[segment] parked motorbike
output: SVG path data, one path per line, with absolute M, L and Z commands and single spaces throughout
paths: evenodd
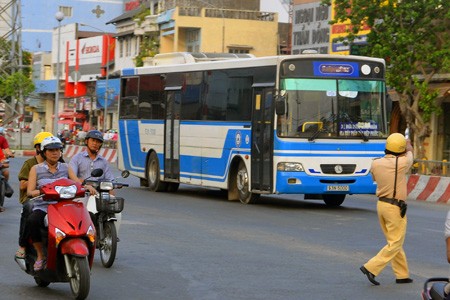
M 72 201 L 76 198 L 82 198 L 85 194 L 85 190 L 81 184 L 68 179 L 60 179 L 39 188 L 41 195 L 31 200 L 42 197 L 44 201 L 59 201 L 54 204 L 49 204 L 46 219 L 46 230 L 43 230 L 43 234 L 47 260 L 46 268 L 35 272 L 33 267 L 36 260 L 36 252 L 30 240 L 26 248 L 26 258 L 15 258 L 20 268 L 33 277 L 37 285 L 41 287 L 46 287 L 53 282 L 69 282 L 73 296 L 77 299 L 84 299 L 88 296 L 90 288 L 90 270 L 92 266 L 94 255 L 96 234 L 94 225 L 87 210 L 82 202 Z
M 422 299 L 425 300 L 441 300 L 450 299 L 450 297 L 446 295 L 445 294 L 444 290 L 446 285 L 450 282 L 449 278 L 441 277 L 433 277 L 435 278 L 430 278 L 424 283 L 424 287 L 422 291 Z
M 97 248 L 99 249 L 101 261 L 104 267 L 109 268 L 113 265 L 117 251 L 117 237 L 116 222 L 118 221 L 117 214 L 123 210 L 124 206 L 124 198 L 114 196 L 110 194 L 111 190 L 129 186 L 128 184 L 118 182 L 115 180 L 98 180 L 89 178 L 85 180 L 86 184 L 92 185 L 96 190 L 98 194 L 89 196 L 87 204 L 87 208 L 91 214 L 97 233 Z M 123 178 L 129 177 L 130 172 L 125 170 L 121 174 Z M 103 173 L 102 169 L 97 169 L 92 172 L 102 171 L 100 175 L 92 176 L 90 177 L 100 177 Z

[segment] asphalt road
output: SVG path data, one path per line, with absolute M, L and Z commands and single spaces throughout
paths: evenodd
M 397 299 L 420 299 L 420 292 L 426 278 L 437 276 L 448 276 L 443 229 L 448 206 L 427 203 L 411 202 L 408 209 L 408 231 L 405 247 L 414 284 L 398 285 L 389 266 L 377 277 L 382 286 L 372 286 L 358 268 L 384 246 L 384 238 L 377 222 L 375 197 L 368 195 L 350 196 L 340 208 L 329 208 L 320 201 L 304 201 L 302 196 L 265 196 L 259 205 L 243 205 L 237 202 L 229 202 L 220 191 L 182 185 L 177 193 L 154 193 L 140 187 L 137 178 L 128 178 L 131 187 L 116 192 L 126 199 L 117 258 L 111 269 L 102 268 L 97 252 L 91 276 L 91 291 L 88 299 L 339 299 Z M 0 214 L 0 299 L 71 299 L 69 283 L 55 283 L 46 288 L 37 288 L 32 277 L 21 271 L 12 258 L 16 249 L 20 209 L 18 202 L 17 173 L 25 158 L 17 158 L 12 161 L 11 182 L 16 191 L 15 195 L 6 201 L 7 211 Z

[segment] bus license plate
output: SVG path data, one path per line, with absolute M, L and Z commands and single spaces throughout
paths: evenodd
M 331 185 L 327 186 L 327 191 L 349 191 L 349 186 L 347 185 Z

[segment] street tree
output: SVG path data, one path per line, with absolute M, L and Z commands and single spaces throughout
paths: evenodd
M 30 78 L 31 74 L 31 65 L 32 57 L 31 53 L 24 51 L 19 51 L 18 44 L 0 37 L 0 99 L 10 107 L 12 111 L 9 115 L 9 119 L 3 120 L 4 124 L 18 112 L 18 104 L 25 99 L 30 93 L 34 91 L 34 84 Z M 21 52 L 21 59 L 17 58 L 17 53 Z M 25 104 L 21 103 L 22 107 Z
M 26 97 L 32 93 L 35 89 L 34 83 L 30 78 L 26 76 L 21 72 L 16 72 L 6 77 L 1 81 L 0 88 L 0 97 L 9 97 L 13 98 L 18 99 Z
M 335 14 L 331 23 L 337 23 L 348 22 L 346 42 L 351 43 L 364 27 L 368 25 L 371 29 L 367 37 L 367 46 L 358 50 L 364 55 L 385 58 L 387 66 L 386 79 L 388 86 L 394 89 L 398 96 L 400 109 L 413 138 L 416 151 L 416 155 L 424 155 L 423 142 L 431 133 L 430 119 L 434 113 L 440 114 L 442 97 L 438 97 L 438 90 L 432 88 L 431 84 L 438 77 L 448 73 L 450 69 L 450 16 L 448 0 L 411 0 L 407 1 L 395 0 L 333 0 Z M 332 0 L 323 0 L 322 4 L 331 5 Z

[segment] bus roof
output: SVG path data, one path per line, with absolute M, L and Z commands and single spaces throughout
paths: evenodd
M 318 59 L 335 59 L 344 61 L 353 60 L 360 60 L 376 62 L 384 64 L 384 60 L 379 58 L 366 57 L 362 56 L 317 54 L 308 54 L 256 57 L 252 55 L 247 56 L 243 55 L 239 56 L 232 56 L 220 54 L 211 55 L 210 57 L 195 53 L 180 52 L 174 53 L 159 54 L 154 58 L 160 58 L 159 62 L 152 66 L 148 66 L 132 68 L 126 68 L 121 70 L 121 76 L 133 76 L 147 74 L 153 74 L 210 70 L 237 68 L 244 68 L 262 66 L 275 66 L 285 60 L 298 59 L 309 59 L 313 58 Z

